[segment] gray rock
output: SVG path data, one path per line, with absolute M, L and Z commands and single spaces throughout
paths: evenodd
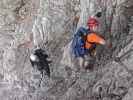
M 94 0 L 1 0 L 0 3 L 0 66 L 0 96 L 1 100 L 132 100 L 132 80 L 133 70 L 132 65 L 133 55 L 132 57 L 133 41 L 132 35 L 133 31 L 133 0 L 98 0 L 100 1 Z M 100 46 L 97 47 L 97 55 L 95 58 L 95 62 L 93 70 L 85 70 L 79 66 L 79 62 L 76 58 L 75 60 L 70 53 L 71 49 L 71 41 L 74 33 L 78 27 L 82 26 L 86 27 L 86 23 L 88 18 L 95 15 L 95 14 L 100 11 L 102 12 L 102 17 L 98 19 L 100 26 L 97 31 L 100 34 L 104 36 L 106 40 L 112 43 L 112 48 Z M 50 65 L 51 77 L 44 76 L 40 83 L 41 75 L 39 72 L 32 68 L 29 60 L 29 56 L 32 51 L 32 49 L 37 47 L 45 48 L 52 61 Z M 79 22 L 76 18 L 80 15 Z

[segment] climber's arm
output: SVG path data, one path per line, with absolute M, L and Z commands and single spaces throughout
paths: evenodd
M 87 41 L 91 43 L 95 43 L 103 45 L 107 44 L 106 43 L 105 39 L 95 33 L 92 33 L 87 36 Z

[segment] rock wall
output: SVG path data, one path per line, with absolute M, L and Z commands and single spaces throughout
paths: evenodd
M 0 41 L 1 39 L 0 48 L 0 94 L 1 100 L 132 100 L 132 85 L 133 81 L 132 76 L 132 63 L 133 58 L 132 54 L 133 44 L 132 37 L 133 39 L 133 1 L 131 0 L 0 0 Z M 112 48 L 104 47 L 101 46 L 97 47 L 97 57 L 96 57 L 94 69 L 90 71 L 88 70 L 79 70 L 79 65 L 76 59 L 71 58 L 70 51 L 70 46 L 73 35 L 77 28 L 81 26 L 86 26 L 86 21 L 90 16 L 94 16 L 98 11 L 102 11 L 102 17 L 98 19 L 100 23 L 100 27 L 97 31 L 104 36 L 106 40 L 112 43 Z M 37 71 L 31 67 L 29 60 L 29 56 L 32 51 L 32 49 L 37 47 L 45 48 L 50 56 L 52 60 L 52 64 L 50 65 L 51 73 L 51 77 L 50 79 L 45 75 L 40 83 L 41 74 Z M 77 19 L 80 15 L 79 21 Z

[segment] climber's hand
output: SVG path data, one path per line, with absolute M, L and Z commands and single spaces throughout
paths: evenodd
M 102 45 L 106 45 L 106 41 L 104 40 L 102 40 L 98 42 Z

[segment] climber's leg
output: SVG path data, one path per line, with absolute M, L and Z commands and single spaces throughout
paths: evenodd
M 91 70 L 92 70 L 94 66 L 94 61 L 95 63 L 94 59 L 95 61 L 94 57 L 90 56 L 90 54 L 86 55 L 85 55 L 84 59 L 85 57 L 84 62 L 84 69 L 88 70 L 86 69 Z
M 89 50 L 89 53 L 91 57 L 95 57 L 96 55 L 96 44 L 93 44 L 92 48 Z
M 78 59 L 80 68 L 82 68 L 84 64 L 84 57 L 79 57 Z

